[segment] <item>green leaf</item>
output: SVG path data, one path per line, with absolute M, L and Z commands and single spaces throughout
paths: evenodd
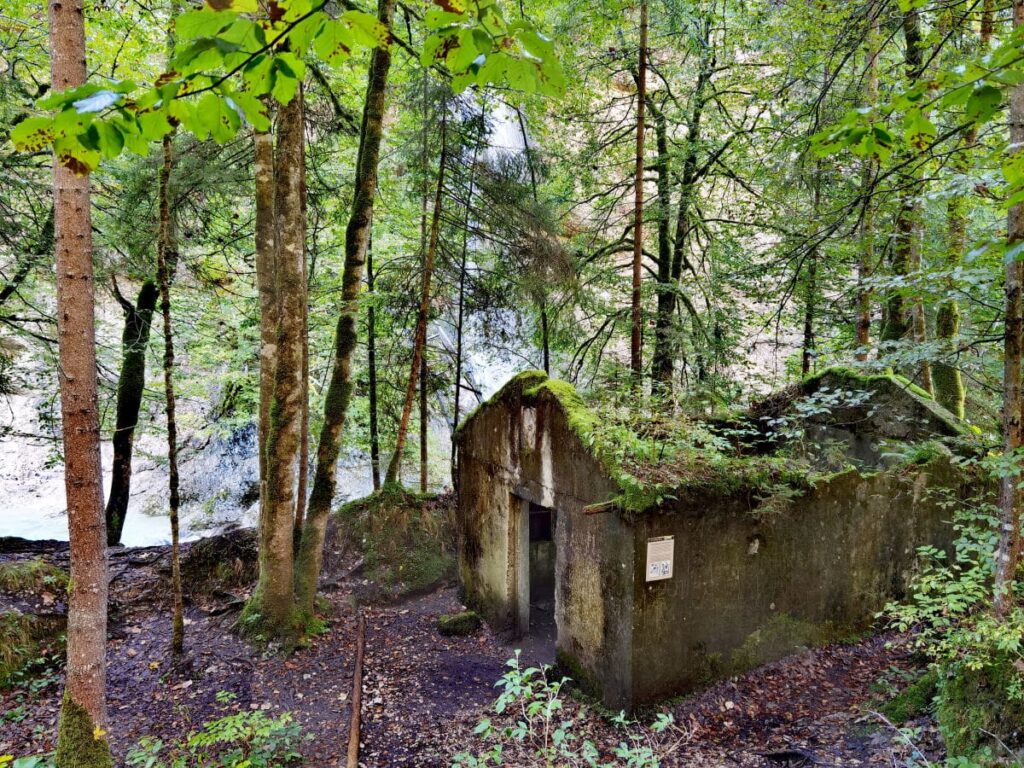
M 348 58 L 354 46 L 353 36 L 348 26 L 336 20 L 328 19 L 314 39 L 314 50 L 319 58 L 331 66 L 336 66 Z
M 199 38 L 213 37 L 230 27 L 237 17 L 236 13 L 215 11 L 208 8 L 185 12 L 175 18 L 174 25 L 177 37 L 180 42 L 193 41 Z
M 53 118 L 47 117 L 30 117 L 20 122 L 11 130 L 10 137 L 12 142 L 18 151 L 25 152 L 38 152 L 50 146 L 56 137 Z
M 979 123 L 987 122 L 996 112 L 1002 101 L 1002 93 L 998 88 L 985 84 L 971 92 L 965 107 L 967 117 L 974 122 Z
M 246 13 L 255 13 L 258 9 L 258 4 L 257 0 L 206 0 L 207 5 L 215 11 L 232 11 Z
M 352 31 L 357 44 L 367 47 L 387 47 L 391 41 L 390 32 L 378 20 L 374 15 L 361 11 L 352 10 L 342 14 L 341 19 Z
M 267 114 L 266 106 L 260 99 L 245 91 L 231 94 L 230 99 L 241 111 L 245 118 L 252 127 L 259 131 L 269 130 L 271 124 Z

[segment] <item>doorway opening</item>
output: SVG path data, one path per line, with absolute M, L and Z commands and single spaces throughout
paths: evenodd
M 557 514 L 555 510 L 522 500 L 521 505 L 520 552 L 519 567 L 519 610 L 518 633 L 523 640 L 522 653 L 533 663 L 550 663 L 554 661 L 557 632 L 555 617 L 556 571 L 556 538 Z

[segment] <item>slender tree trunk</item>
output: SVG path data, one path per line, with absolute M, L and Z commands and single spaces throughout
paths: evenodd
M 1004 456 L 1013 458 L 1014 471 L 1001 479 L 1000 504 L 1000 533 L 996 556 L 994 612 L 1000 616 L 1006 615 L 1013 603 L 1013 589 L 1017 567 L 1021 555 L 1020 464 L 1019 452 L 1022 444 L 1022 388 L 1021 371 L 1024 330 L 1024 307 L 1022 303 L 1022 283 L 1024 279 L 1024 263 L 1018 259 L 1006 263 L 1003 418 Z M 1024 85 L 1017 85 L 1011 90 L 1009 114 L 1011 153 L 1019 153 L 1024 145 Z M 1008 245 L 1012 246 L 1024 241 L 1024 205 L 1018 203 L 1010 208 L 1007 221 Z M 1015 31 L 1024 25 L 1024 0 L 1013 0 L 1013 22 Z
M 293 546 L 296 557 L 301 543 L 301 533 L 304 522 L 308 489 L 309 453 L 309 286 L 310 281 L 305 246 L 307 211 L 307 189 L 305 157 L 304 153 L 299 170 L 300 176 L 300 212 L 297 217 L 296 226 L 301 225 L 302 249 L 302 286 L 301 349 L 302 361 L 301 384 L 302 389 L 298 473 L 293 530 Z M 302 131 L 306 128 L 303 122 Z
M 105 695 L 108 576 L 97 397 L 97 380 L 89 176 L 77 174 L 56 157 L 54 163 L 54 207 L 57 295 L 59 375 L 70 552 L 70 587 L 67 634 L 67 661 L 64 697 L 60 715 L 56 761 L 59 768 L 88 768 L 113 766 L 107 739 L 96 729 L 107 730 L 107 711 Z M 52 86 L 58 91 L 83 84 L 86 76 L 84 13 L 82 0 L 50 1 L 49 6 L 49 28 Z
M 810 373 L 815 355 L 815 344 L 814 325 L 818 290 L 817 285 L 817 275 L 819 255 L 818 248 L 816 245 L 808 255 L 805 289 L 803 333 L 803 341 L 801 363 L 802 374 L 806 376 Z M 815 163 L 813 201 L 813 219 L 816 226 L 820 215 L 822 169 L 820 160 Z
M 362 123 L 356 170 L 356 181 L 352 209 L 346 230 L 344 272 L 342 282 L 341 307 L 336 332 L 334 364 L 324 404 L 324 421 L 319 438 L 313 485 L 296 568 L 295 581 L 297 603 L 301 613 L 311 616 L 321 568 L 325 532 L 336 483 L 336 465 L 341 446 L 341 439 L 353 387 L 352 378 L 353 359 L 357 344 L 356 324 L 363 271 L 371 225 L 381 142 L 383 134 L 387 82 L 391 59 L 388 48 L 376 48 L 372 53 Z M 395 4 L 394 0 L 379 0 L 378 19 L 385 27 L 390 27 Z
M 150 278 L 142 283 L 135 305 L 123 298 L 114 286 L 125 315 L 125 324 L 122 336 L 122 363 L 117 388 L 115 429 L 112 439 L 113 454 L 111 488 L 105 511 L 108 546 L 115 546 L 120 542 L 129 503 L 134 439 L 140 413 L 145 384 L 146 356 L 152 321 L 159 294 L 157 283 Z
M 180 502 L 175 391 L 173 373 L 175 361 L 170 292 L 170 284 L 177 265 L 178 255 L 173 229 L 170 196 L 170 178 L 174 163 L 172 134 L 163 139 L 163 162 L 159 176 L 159 235 L 157 268 L 163 329 L 164 351 L 163 366 L 167 427 L 169 482 L 169 514 L 172 539 L 172 600 L 173 604 L 171 648 L 174 654 L 183 652 L 184 632 L 183 598 L 180 565 L 180 543 L 179 514 Z
M 873 274 L 875 266 L 875 207 L 871 194 L 876 168 L 875 160 L 869 158 L 864 160 L 861 178 L 861 192 L 865 197 L 860 232 L 860 251 L 858 261 L 857 316 L 856 329 L 856 359 L 862 362 L 867 360 L 870 341 L 872 292 L 869 282 Z M 865 100 L 868 106 L 874 106 L 878 99 L 878 73 L 877 60 L 879 44 L 879 23 L 876 15 L 871 21 L 866 45 Z
M 304 130 L 303 99 L 301 91 L 278 112 L 274 207 L 278 240 L 276 274 L 277 310 L 276 361 L 271 411 L 266 446 L 266 495 L 262 502 L 258 583 L 241 619 L 243 629 L 287 641 L 296 633 L 294 590 L 295 568 L 294 532 L 296 505 L 296 472 L 301 432 L 303 307 L 305 303 L 304 264 L 305 225 L 302 209 L 302 165 L 304 161 Z
M 642 374 L 642 311 L 641 300 L 643 241 L 643 218 L 644 152 L 647 62 L 648 10 L 647 0 L 640 0 L 640 35 L 638 59 L 636 140 L 634 192 L 634 245 L 632 269 L 631 314 L 631 371 L 638 382 Z
M 672 241 L 670 227 L 671 197 L 671 162 L 669 153 L 667 121 L 662 111 L 650 104 L 655 127 L 657 152 L 658 228 L 658 257 L 657 308 L 655 322 L 655 343 L 652 359 L 652 380 L 664 389 L 670 389 L 674 370 L 674 357 L 672 339 L 675 316 L 675 286 L 672 280 Z
M 414 339 L 413 358 L 403 407 L 397 431 L 395 451 L 391 458 L 385 477 L 385 486 L 397 483 L 413 402 L 415 396 L 418 374 L 425 351 L 426 336 L 429 317 L 431 284 L 439 237 L 440 221 L 443 198 L 444 180 L 447 157 L 447 131 L 446 118 L 442 114 L 441 131 L 441 148 L 429 239 L 424 259 L 420 302 Z
M 379 433 L 376 349 L 376 316 L 374 302 L 375 278 L 372 259 L 372 235 L 369 235 L 366 258 L 367 286 L 371 299 L 367 312 L 367 333 L 369 384 L 369 416 L 371 468 L 373 487 L 375 491 L 380 489 L 381 485 L 380 466 L 380 446 Z
M 465 289 L 469 236 L 468 226 L 475 187 L 475 173 L 481 141 L 478 136 L 474 146 L 471 162 L 463 227 L 459 266 L 459 280 L 457 305 L 455 369 L 453 401 L 451 461 L 451 475 L 453 488 L 458 491 L 458 460 L 456 439 L 461 415 L 461 398 L 463 371 L 464 339 Z M 541 316 L 545 372 L 549 373 L 549 356 L 546 300 L 542 300 Z M 536 178 L 534 174 L 528 139 L 522 114 L 517 110 L 518 117 L 534 191 L 534 198 L 536 201 Z
M 428 367 L 426 351 L 426 343 L 421 356 L 421 363 L 419 380 L 420 406 L 420 421 L 419 425 L 420 431 L 419 435 L 420 443 L 420 491 L 426 493 L 428 486 L 428 446 L 427 442 L 428 432 Z

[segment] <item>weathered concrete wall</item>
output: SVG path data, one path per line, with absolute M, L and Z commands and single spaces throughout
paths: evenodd
M 599 695 L 620 700 L 628 697 L 629 683 L 633 559 L 632 534 L 616 514 L 587 515 L 583 508 L 609 500 L 617 490 L 602 467 L 569 426 L 557 398 L 542 388 L 533 395 L 523 395 L 546 378 L 540 375 L 518 377 L 469 420 L 458 438 L 459 466 L 458 542 L 460 575 L 467 602 L 479 610 L 494 627 L 515 629 L 516 608 L 524 580 L 517 567 L 529 567 L 528 553 L 519 554 L 524 541 L 521 499 L 555 510 L 555 609 L 558 657 L 574 677 Z
M 640 516 L 635 527 L 636 552 L 632 660 L 632 703 L 640 704 L 692 689 L 718 676 L 740 671 L 793 652 L 799 647 L 831 641 L 865 628 L 889 598 L 901 596 L 916 562 L 916 548 L 929 543 L 947 549 L 954 537 L 949 512 L 938 504 L 944 487 L 959 495 L 962 476 L 943 458 L 927 466 L 865 476 L 852 471 L 832 477 L 779 511 L 760 516 L 736 501 L 709 499 L 706 507 Z M 660 582 L 644 583 L 646 539 L 666 535 L 675 535 L 674 579 Z

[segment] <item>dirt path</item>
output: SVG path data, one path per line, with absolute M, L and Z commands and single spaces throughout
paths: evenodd
M 358 579 L 342 580 L 327 595 L 334 616 L 327 631 L 289 658 L 259 654 L 230 631 L 236 613 L 222 613 L 223 602 L 197 600 L 188 609 L 186 663 L 174 666 L 168 653 L 169 623 L 166 607 L 151 600 L 161 594 L 159 576 L 145 567 L 115 582 L 109 661 L 110 730 L 120 758 L 143 735 L 175 740 L 203 722 L 240 709 L 262 709 L 272 714 L 290 711 L 310 739 L 304 743 L 305 764 L 313 768 L 343 765 L 347 743 L 356 621 L 352 596 L 359 587 Z M 799 748 L 825 766 L 891 765 L 900 748 L 890 731 L 865 728 L 863 706 L 877 680 L 891 668 L 910 668 L 909 654 L 897 638 L 877 639 L 801 653 L 673 705 L 673 714 L 688 732 L 687 740 L 666 766 L 767 765 L 762 753 Z M 498 680 L 513 649 L 485 628 L 470 638 L 443 638 L 434 630 L 437 615 L 460 609 L 454 588 L 445 588 L 399 605 L 367 608 L 362 761 L 367 768 L 448 766 L 455 751 L 480 745 L 471 730 L 488 712 Z M 0 753 L 27 754 L 52 751 L 60 689 L 59 673 L 31 697 L 21 690 L 0 694 Z M 586 732 L 603 750 L 613 749 L 621 734 L 596 714 L 587 721 Z M 229 691 L 236 697 L 230 704 L 217 701 L 218 691 Z M 569 699 L 566 710 L 576 712 L 582 704 Z

